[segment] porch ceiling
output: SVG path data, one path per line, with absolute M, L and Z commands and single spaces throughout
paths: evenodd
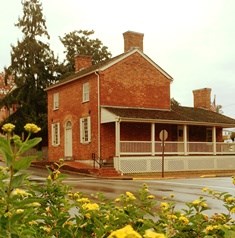
M 231 128 L 235 127 L 235 119 L 231 118 L 215 112 L 199 108 L 195 108 L 178 106 L 173 106 L 170 111 L 166 110 L 147 109 L 139 108 L 130 108 L 116 107 L 112 107 L 102 106 L 101 109 L 101 123 L 105 123 L 114 122 L 120 120 L 120 121 L 139 122 L 145 122 L 175 124 L 198 125 L 213 126 L 217 126 L 225 128 Z

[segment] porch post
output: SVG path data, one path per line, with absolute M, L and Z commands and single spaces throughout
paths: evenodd
M 187 155 L 187 147 L 188 138 L 187 134 L 188 136 L 187 129 L 187 125 L 184 125 L 183 128 L 183 133 L 184 147 L 184 155 Z
M 116 121 L 115 124 L 115 156 L 118 157 L 120 156 L 120 121 Z
M 155 154 L 155 123 L 152 123 L 151 126 L 151 155 L 154 156 Z
M 212 129 L 212 136 L 213 150 L 213 155 L 216 155 L 216 128 L 215 125 Z

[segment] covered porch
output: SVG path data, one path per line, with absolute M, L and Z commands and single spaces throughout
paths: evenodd
M 221 119 L 228 119 L 222 115 L 220 122 L 216 121 L 189 120 L 180 121 L 171 111 L 167 112 L 161 112 L 159 118 L 159 111 L 155 110 L 155 115 L 153 110 L 147 112 L 147 116 L 139 112 L 146 113 L 147 110 L 120 109 L 108 110 L 103 111 L 102 123 L 113 123 L 115 128 L 114 165 L 117 170 L 123 173 L 131 173 L 158 172 L 162 171 L 163 157 L 164 154 L 164 171 L 170 171 L 217 170 L 230 170 L 235 169 L 235 143 L 227 143 L 223 142 L 222 133 L 223 128 L 228 128 L 235 127 L 235 122 L 232 118 L 232 123 L 227 123 Z M 163 130 L 167 132 L 167 138 L 163 141 L 160 134 Z M 174 120 L 171 119 L 173 116 Z

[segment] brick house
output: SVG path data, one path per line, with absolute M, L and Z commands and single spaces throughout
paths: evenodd
M 222 134 L 222 129 L 235 127 L 235 120 L 213 111 L 211 101 L 211 88 L 204 88 L 193 91 L 194 101 L 194 107 L 184 107 L 171 103 L 170 87 L 173 79 L 168 73 L 143 53 L 143 34 L 135 32 L 128 31 L 124 33 L 124 53 L 96 65 L 91 65 L 91 57 L 79 55 L 75 57 L 75 66 L 76 72 L 62 81 L 46 89 L 48 97 L 48 129 L 49 139 L 48 152 L 49 160 L 55 161 L 61 158 L 80 162 L 93 164 L 93 159 L 98 159 L 106 162 L 113 161 L 115 169 L 123 173 L 152 172 L 161 171 L 162 157 L 162 149 L 164 144 L 165 170 L 170 171 L 208 169 L 231 169 L 235 164 L 235 144 L 223 143 Z M 163 144 L 161 140 L 163 131 L 167 137 Z
M 11 77 L 8 78 L 8 84 L 5 83 L 5 81 L 4 77 L 5 77 L 4 73 L 0 73 L 0 100 L 1 100 L 9 93 L 15 88 L 15 84 L 13 78 Z M 16 104 L 12 104 L 12 105 L 8 107 L 6 106 L 2 106 L 0 109 L 0 122 L 4 121 L 7 118 L 13 113 L 17 110 L 17 106 Z

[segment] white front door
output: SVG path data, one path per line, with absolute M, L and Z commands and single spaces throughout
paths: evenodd
M 70 158 L 71 160 L 73 155 L 72 152 L 72 125 L 71 121 L 67 121 L 65 125 L 65 158 Z

